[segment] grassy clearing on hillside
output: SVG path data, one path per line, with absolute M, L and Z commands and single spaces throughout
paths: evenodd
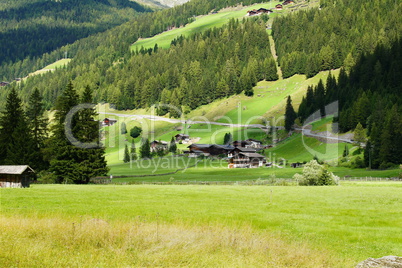
M 40 70 L 38 70 L 34 72 L 29 74 L 28 77 L 31 76 L 42 74 L 51 71 L 51 72 L 53 71 L 57 68 L 62 68 L 66 66 L 71 60 L 72 59 L 61 59 L 51 64 L 46 66 Z
M 142 39 L 134 43 L 131 47 L 132 50 L 140 49 L 142 46 L 146 49 L 150 48 L 154 48 L 155 44 L 158 44 L 158 47 L 163 48 L 169 48 L 172 40 L 181 35 L 187 37 L 193 34 L 202 32 L 208 29 L 215 27 L 220 27 L 225 24 L 229 22 L 230 19 L 239 19 L 244 18 L 248 10 L 252 9 L 265 8 L 269 9 L 273 8 L 277 4 L 281 2 L 273 2 L 261 4 L 257 4 L 250 6 L 244 7 L 240 6 L 235 8 L 231 8 L 225 9 L 215 14 L 206 15 L 197 17 L 195 21 L 183 27 L 164 32 L 155 36 L 150 38 Z M 276 11 L 269 16 L 275 17 L 283 11 Z
M 329 129 L 332 130 L 331 124 L 332 125 L 333 116 L 329 116 L 321 120 L 313 122 L 311 125 L 312 125 L 312 130 L 315 131 L 319 132 L 326 131 Z
M 2 213 L 0 220 L 2 242 L 0 246 L 0 262 L 6 266 L 78 266 L 82 267 L 113 266 L 117 263 L 121 266 L 224 266 L 243 267 L 247 266 L 270 267 L 353 267 L 360 261 L 370 257 L 379 257 L 389 255 L 400 255 L 401 243 L 402 214 L 398 213 L 402 199 L 401 183 L 392 182 L 386 184 L 362 183 L 347 186 L 331 187 L 195 186 L 113 186 L 35 185 L 28 189 L 1 189 Z
M 266 153 L 270 153 L 275 154 L 277 158 L 283 158 L 290 162 L 299 162 L 308 161 L 312 159 L 316 156 L 321 160 L 330 160 L 337 159 L 341 156 L 344 149 L 345 143 L 337 143 L 327 144 L 320 141 L 314 138 L 310 137 L 303 136 L 299 133 L 293 135 L 286 140 L 281 142 L 271 149 L 266 150 Z

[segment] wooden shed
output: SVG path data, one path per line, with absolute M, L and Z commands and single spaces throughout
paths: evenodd
M 0 187 L 3 188 L 26 188 L 30 186 L 30 182 L 35 178 L 35 173 L 33 169 L 27 165 L 2 165 L 4 166 L 0 166 Z

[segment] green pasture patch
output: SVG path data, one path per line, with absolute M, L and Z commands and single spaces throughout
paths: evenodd
M 132 50 L 139 50 L 142 46 L 144 49 L 153 48 L 156 44 L 161 48 L 169 48 L 172 40 L 182 35 L 187 37 L 193 34 L 202 32 L 208 29 L 215 27 L 220 27 L 225 24 L 229 22 L 230 19 L 239 19 L 246 18 L 247 12 L 248 10 L 253 9 L 264 8 L 271 9 L 280 2 L 268 2 L 270 3 L 257 4 L 250 6 L 244 7 L 240 7 L 224 9 L 216 14 L 211 14 L 197 17 L 195 21 L 183 27 L 170 30 L 157 35 L 150 38 L 141 39 L 134 43 L 131 47 Z

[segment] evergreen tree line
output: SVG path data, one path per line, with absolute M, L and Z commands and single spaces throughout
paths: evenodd
M 177 38 L 169 50 L 160 50 L 154 49 L 151 54 L 138 52 L 123 66 L 118 66 L 108 70 L 103 87 L 98 92 L 102 101 L 114 103 L 118 109 L 131 109 L 151 106 L 156 103 L 170 104 L 180 110 L 163 106 L 158 107 L 158 114 L 163 115 L 169 112 L 176 117 L 180 116 L 182 105 L 192 109 L 201 105 L 209 103 L 218 98 L 226 97 L 243 91 L 248 95 L 253 95 L 252 88 L 260 80 L 274 80 L 278 79 L 275 62 L 270 52 L 268 36 L 265 30 L 264 22 L 260 20 L 249 20 L 242 22 L 232 20 L 225 26 L 218 29 L 211 29 L 188 38 Z
M 325 84 L 321 80 L 316 87 L 310 86 L 299 107 L 298 116 L 302 123 L 310 114 L 318 110 L 325 116 L 324 106 L 334 101 L 339 101 L 339 117 L 333 119 L 339 123 L 339 132 L 345 132 L 353 130 L 359 125 L 366 130 L 368 140 L 366 145 L 365 164 L 374 168 L 385 168 L 392 164 L 399 164 L 402 157 L 402 99 L 400 95 L 402 91 L 402 41 L 399 40 L 388 46 L 380 45 L 376 47 L 373 53 L 363 53 L 348 73 L 343 67 L 337 79 L 330 74 Z
M 310 78 L 322 70 L 328 70 L 344 66 L 348 69 L 354 64 L 361 53 L 373 52 L 377 44 L 387 45 L 399 38 L 402 31 L 402 2 L 391 0 L 355 1 L 351 0 L 322 0 L 320 8 L 305 10 L 286 16 L 275 18 L 272 27 L 272 33 L 275 43 L 279 63 L 285 78 L 297 74 L 305 74 Z
M 66 0 L 62 1 L 46 1 L 34 2 L 28 1 L 22 6 L 0 10 L 0 16 L 2 19 L 0 23 L 0 64 L 7 63 L 12 63 L 27 58 L 37 57 L 50 52 L 60 47 L 95 33 L 104 31 L 126 22 L 140 12 L 152 11 L 150 9 L 128 0 L 111 1 L 103 0 L 89 0 L 85 1 L 73 0 Z
M 12 88 L 7 96 L 5 109 L 0 116 L 0 165 L 29 165 L 37 171 L 48 170 L 53 182 L 60 183 L 73 183 L 86 184 L 93 177 L 107 174 L 108 170 L 104 156 L 105 152 L 99 141 L 99 122 L 94 120 L 97 115 L 93 108 L 86 108 L 79 111 L 71 118 L 69 130 L 79 143 L 85 143 L 85 146 L 78 147 L 67 138 L 65 128 L 67 115 L 73 107 L 81 103 L 92 103 L 92 90 L 87 86 L 80 97 L 77 93 L 70 82 L 65 89 L 63 93 L 57 100 L 54 123 L 49 127 L 48 119 L 44 117 L 44 105 L 39 90 L 35 89 L 30 97 L 30 101 L 25 110 L 16 89 Z
M 161 106 L 157 113 L 161 115 L 171 112 L 171 116 L 180 116 L 182 106 L 188 110 L 210 102 L 216 99 L 245 91 L 246 95 L 253 95 L 252 88 L 259 80 L 277 80 L 277 71 L 274 60 L 270 52 L 268 36 L 265 30 L 265 22 L 260 18 L 253 18 L 243 21 L 231 20 L 228 24 L 220 28 L 211 29 L 187 38 L 177 38 L 170 49 L 154 49 L 152 53 L 137 51 L 123 64 L 108 64 L 101 55 L 87 68 L 83 66 L 74 66 L 75 58 L 65 70 L 61 69 L 45 75 L 33 77 L 21 84 L 22 94 L 26 95 L 32 87 L 42 88 L 45 102 L 49 108 L 62 91 L 63 86 L 72 78 L 77 88 L 83 88 L 88 83 L 94 90 L 95 101 L 102 101 L 115 103 L 118 109 L 128 109 L 146 107 L 159 103 L 171 104 L 180 110 Z
M 209 13 L 213 9 L 218 10 L 225 7 L 238 4 L 238 0 L 225 1 L 221 0 L 206 1 L 200 0 L 194 0 L 183 5 L 168 9 L 155 12 L 138 15 L 128 22 L 101 33 L 95 34 L 83 39 L 78 40 L 73 44 L 65 46 L 50 53 L 46 54 L 41 58 L 30 58 L 20 62 L 4 64 L 0 65 L 0 76 L 2 80 L 9 81 L 17 77 L 25 77 L 29 73 L 39 69 L 54 61 L 63 57 L 65 52 L 68 51 L 68 57 L 73 59 L 69 64 L 67 68 L 54 72 L 32 77 L 27 80 L 27 84 L 22 85 L 21 90 L 21 97 L 23 101 L 27 101 L 32 89 L 36 87 L 49 91 L 44 94 L 44 98 L 46 105 L 50 106 L 61 93 L 66 83 L 72 78 L 76 85 L 81 84 L 81 81 L 75 81 L 90 78 L 90 85 L 96 93 L 108 69 L 118 62 L 123 64 L 128 61 L 135 53 L 130 50 L 130 46 L 140 37 L 144 38 L 149 37 L 175 27 L 179 27 L 193 21 L 195 16 Z M 262 0 L 247 0 L 242 3 L 249 5 L 254 3 L 263 2 Z M 0 91 L 0 106 L 6 96 L 4 92 Z

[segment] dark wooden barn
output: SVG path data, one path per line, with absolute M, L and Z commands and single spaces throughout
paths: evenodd
M 5 166 L 0 166 L 0 187 L 3 188 L 26 188 L 30 186 L 31 181 L 35 178 L 35 174 L 34 170 L 27 165 L 3 165 Z

